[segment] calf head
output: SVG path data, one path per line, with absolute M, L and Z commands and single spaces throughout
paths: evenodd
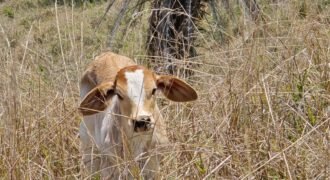
M 195 100 L 197 99 L 197 93 L 192 87 L 183 81 L 172 76 L 165 76 L 157 75 L 153 72 L 141 66 L 129 66 L 120 70 L 117 74 L 115 82 L 106 82 L 99 85 L 90 91 L 85 97 L 81 103 L 79 108 L 83 115 L 91 115 L 105 110 L 112 101 L 112 99 L 117 95 L 119 110 L 120 110 L 119 114 L 122 118 L 127 119 L 127 125 L 133 132 L 142 132 L 150 130 L 153 126 L 155 120 L 153 116 L 156 105 L 156 91 L 161 91 L 165 96 L 167 98 L 173 101 L 180 102 L 185 102 Z

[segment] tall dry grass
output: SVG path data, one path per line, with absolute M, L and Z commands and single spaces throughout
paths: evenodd
M 166 179 L 329 179 L 330 166 L 329 146 L 330 84 L 330 16 L 329 12 L 330 4 L 328 0 L 308 1 L 259 1 L 265 21 L 252 22 L 242 7 L 236 4 L 232 7 L 235 17 L 229 16 L 221 9 L 222 16 L 227 22 L 226 28 L 220 29 L 214 23 L 210 14 L 199 24 L 204 29 L 197 32 L 199 57 L 189 60 L 199 65 L 194 67 L 195 75 L 187 80 L 198 90 L 200 98 L 197 102 L 184 104 L 161 101 L 163 114 L 166 120 L 168 132 L 171 142 L 163 153 L 161 176 Z M 91 177 L 82 167 L 80 160 L 78 130 L 81 117 L 76 110 L 78 103 L 78 83 L 85 66 L 99 53 L 106 48 L 108 31 L 116 11 L 110 11 L 107 19 L 97 26 L 98 18 L 102 16 L 106 3 L 86 3 L 80 7 L 44 5 L 35 0 L 0 2 L 0 99 L 0 179 L 82 179 Z M 143 19 L 134 19 L 128 15 L 121 28 L 128 31 L 119 34 L 115 39 L 115 50 L 137 60 L 143 64 L 148 64 L 148 59 L 145 55 L 146 19 L 150 13 L 148 9 L 139 14 Z

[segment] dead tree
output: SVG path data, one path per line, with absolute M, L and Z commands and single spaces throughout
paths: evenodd
M 149 22 L 149 28 L 147 44 L 147 51 L 155 66 L 156 71 L 171 73 L 171 74 L 178 73 L 190 74 L 192 71 L 188 70 L 191 65 L 187 60 L 197 55 L 194 45 L 196 27 L 195 23 L 202 17 L 203 13 L 201 0 L 154 0 L 152 6 L 152 13 Z

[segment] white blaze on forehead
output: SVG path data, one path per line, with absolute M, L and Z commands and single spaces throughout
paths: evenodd
M 143 108 L 143 105 L 145 93 L 143 85 L 144 83 L 144 74 L 142 69 L 139 69 L 132 72 L 125 72 L 125 76 L 127 81 L 127 90 L 128 96 L 134 103 L 137 107 L 142 108 Z

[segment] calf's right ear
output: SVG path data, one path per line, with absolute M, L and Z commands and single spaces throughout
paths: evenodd
M 103 111 L 107 108 L 108 104 L 108 99 L 109 101 L 114 94 L 115 94 L 114 90 L 114 86 L 112 82 L 106 82 L 108 83 L 103 83 L 92 89 L 84 98 L 80 104 L 79 108 L 78 108 L 80 112 L 84 115 L 90 115 Z

